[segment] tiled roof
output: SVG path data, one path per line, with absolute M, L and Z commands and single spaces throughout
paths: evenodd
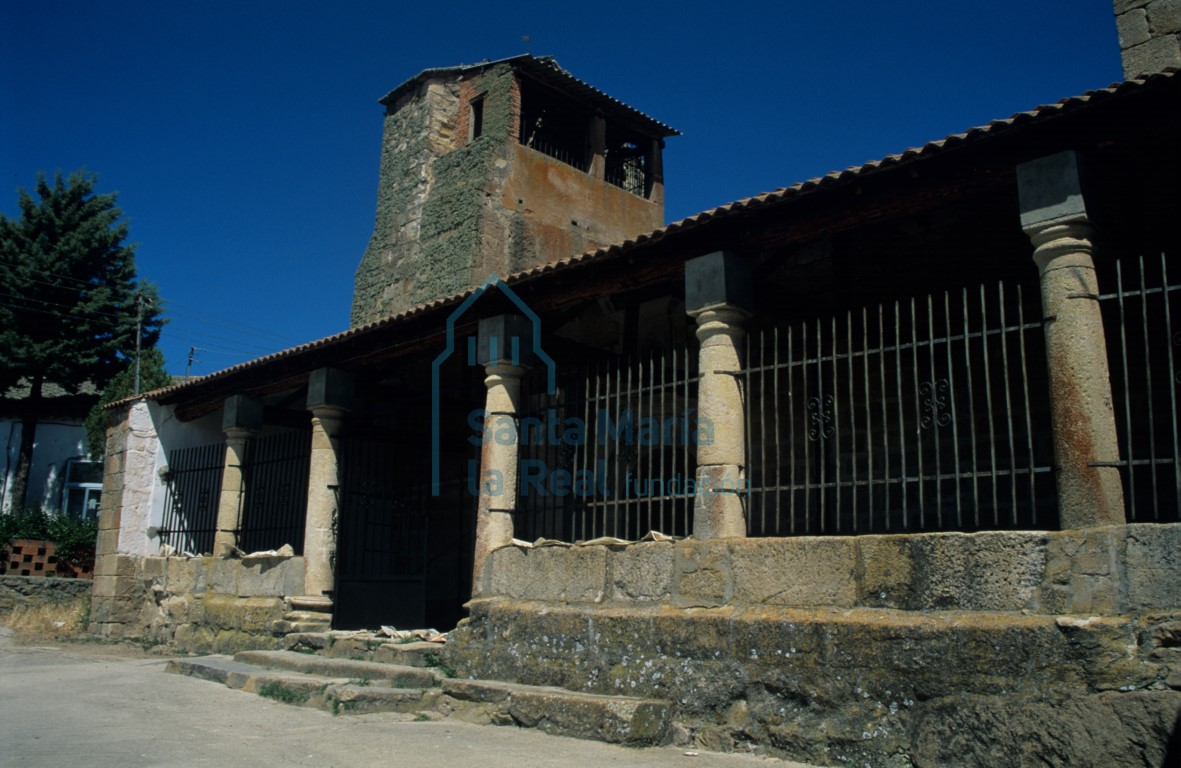
M 510 275 L 504 282 L 511 284 L 581 265 L 617 258 L 678 232 L 690 231 L 737 214 L 783 204 L 807 194 L 868 176 L 878 171 L 897 167 L 1002 133 L 1012 128 L 1064 114 L 1104 100 L 1137 92 L 1147 87 L 1175 81 L 1179 70 L 1171 68 L 1163 72 L 1119 83 L 1016 114 L 1006 119 L 1002 119 L 873 161 L 717 207 L 611 246 L 554 261 Z M 147 393 L 148 397 L 156 399 L 202 383 L 226 378 L 243 371 L 341 343 L 437 310 L 460 303 L 474 291 L 469 291 L 419 305 L 407 311 L 327 337 L 252 360 L 188 382 Z M 130 398 L 110 407 L 136 399 Z
M 662 137 L 680 135 L 680 132 L 582 81 L 561 67 L 552 56 L 535 57 L 526 53 L 514 57 L 468 65 L 426 69 L 396 87 L 378 101 L 383 104 L 392 104 L 427 78 L 447 76 L 507 63 L 526 71 L 533 77 L 561 90 L 596 104 L 605 111 L 626 114 L 642 128 L 652 135 Z

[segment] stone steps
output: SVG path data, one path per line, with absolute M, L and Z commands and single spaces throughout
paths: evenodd
M 669 741 L 674 707 L 666 701 L 574 692 L 565 689 L 492 681 L 450 679 L 438 660 L 439 643 L 386 641 L 363 634 L 318 632 L 289 635 L 287 651 L 242 651 L 233 657 L 221 655 L 169 661 L 168 672 L 202 678 L 288 703 L 342 713 L 400 712 L 428 720 L 448 715 L 469 722 L 537 728 L 548 733 L 632 746 L 658 745 Z
M 435 688 L 443 678 L 442 674 L 431 670 L 397 664 L 324 657 L 290 651 L 275 651 L 261 650 L 240 652 L 234 656 L 234 661 L 269 669 L 290 671 L 319 676 L 364 680 L 374 684 L 397 688 Z
M 441 643 L 420 641 L 410 642 L 384 638 L 376 638 L 367 633 L 328 631 L 313 631 L 287 634 L 286 649 L 303 653 L 314 653 L 323 657 L 361 660 L 421 667 L 438 667 L 443 647 Z
M 317 674 L 279 667 L 274 668 L 222 655 L 190 659 L 179 659 L 168 662 L 167 671 L 219 682 L 231 688 L 272 698 L 285 703 L 316 708 L 335 713 L 346 712 L 365 713 L 382 712 L 420 713 L 431 718 L 440 694 L 433 676 L 427 675 L 432 685 L 422 686 L 403 686 L 398 684 L 398 668 L 378 678 L 350 675 L 357 669 L 342 667 L 333 671 L 331 665 L 322 665 L 319 670 L 330 674 Z M 256 652 L 244 652 L 248 659 Z M 254 658 L 255 663 L 269 660 Z
M 466 721 L 537 728 L 551 734 L 596 740 L 630 746 L 648 746 L 666 743 L 669 739 L 673 717 L 673 706 L 667 701 L 574 692 L 565 689 L 492 681 L 447 679 L 442 682 L 443 697 L 439 703 L 440 711 Z

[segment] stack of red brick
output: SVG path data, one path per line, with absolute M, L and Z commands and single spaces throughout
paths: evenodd
M 59 561 L 56 555 L 54 541 L 18 539 L 12 541 L 8 548 L 0 551 L 0 573 L 6 573 L 10 575 L 37 576 L 58 576 L 70 578 L 93 578 L 93 565 L 89 563 L 76 565 Z

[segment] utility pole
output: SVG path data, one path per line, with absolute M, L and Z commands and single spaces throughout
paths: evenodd
M 185 378 L 186 382 L 189 380 L 191 367 L 194 361 L 200 361 L 195 356 L 196 352 L 205 350 L 191 345 L 187 360 Z
M 136 342 L 135 370 L 133 390 L 134 396 L 140 393 L 141 380 L 140 369 L 141 349 L 143 310 L 143 296 L 141 292 L 137 297 L 137 319 Z

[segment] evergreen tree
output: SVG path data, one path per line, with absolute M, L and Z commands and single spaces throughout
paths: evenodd
M 142 299 L 142 347 L 154 347 L 162 324 L 153 286 L 137 280 L 133 246 L 125 243 L 129 230 L 113 194 L 94 194 L 95 177 L 82 171 L 63 179 L 59 171 L 51 182 L 39 174 L 35 189 L 38 200 L 23 189 L 19 190 L 20 218 L 12 219 L 0 214 L 0 392 L 24 380 L 29 389 L 24 412 L 18 464 L 11 492 L 23 510 L 37 424 L 42 414 L 44 384 L 53 383 L 73 394 L 87 381 L 101 389 L 135 356 L 137 319 Z
M 99 460 L 104 457 L 108 419 L 104 406 L 135 394 L 134 388 L 135 368 L 134 360 L 129 360 L 126 368 L 114 376 L 103 391 L 99 401 L 90 411 L 85 422 L 88 452 L 91 460 Z M 168 386 L 172 383 L 172 378 L 166 371 L 164 358 L 161 351 L 155 348 L 142 351 L 140 369 L 140 392 L 146 392 Z

